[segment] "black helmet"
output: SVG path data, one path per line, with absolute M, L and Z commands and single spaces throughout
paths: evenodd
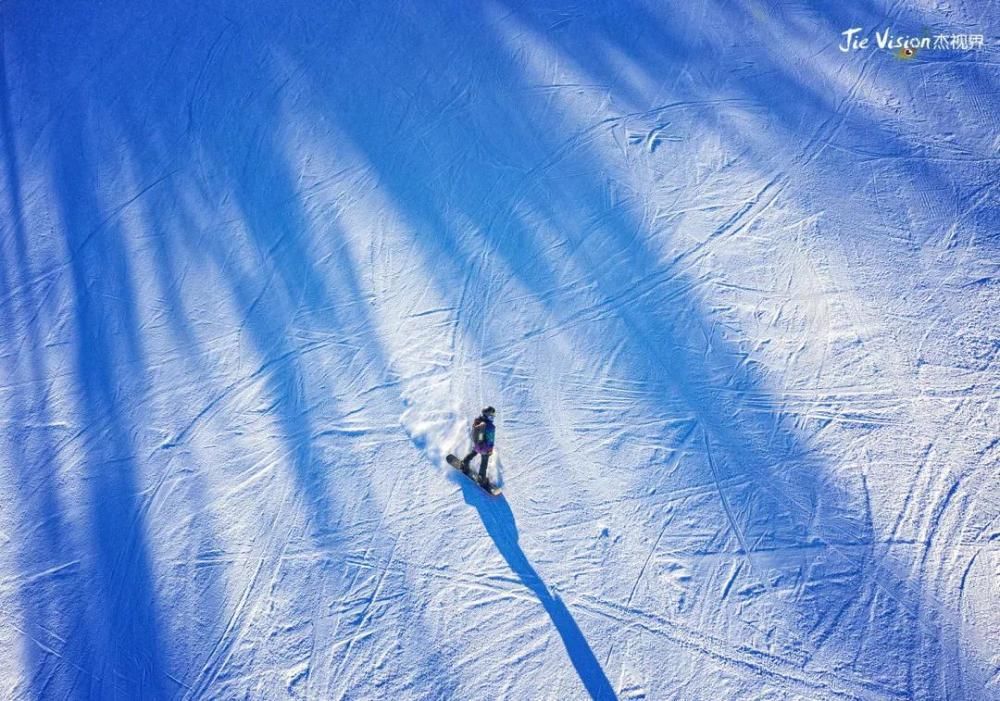
M 485 417 L 493 417 L 496 412 L 495 408 L 491 406 L 486 406 L 482 411 L 482 415 Z

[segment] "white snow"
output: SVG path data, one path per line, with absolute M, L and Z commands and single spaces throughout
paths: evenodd
M 1000 699 L 1000 189 L 1000 84 L 996 2 L 697 3 L 623 2 L 157 3 L 4 4 L 0 55 L 0 699 Z M 489 470 L 505 494 L 492 499 L 443 462 L 449 452 L 465 454 L 470 420 L 488 403 L 498 407 L 498 449 Z M 921 50 L 910 60 L 877 48 L 840 52 L 841 33 L 856 26 L 897 35 L 984 34 L 980 50 Z

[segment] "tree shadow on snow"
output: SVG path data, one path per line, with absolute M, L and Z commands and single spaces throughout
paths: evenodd
M 58 653 L 35 661 L 30 693 L 39 698 L 58 695 L 70 698 L 170 698 L 180 686 L 164 673 L 168 656 L 146 531 L 145 508 L 139 488 L 135 414 L 145 402 L 144 357 L 137 324 L 130 264 L 121 229 L 116 224 L 96 219 L 100 209 L 87 175 L 95 172 L 87 136 L 76 121 L 65 124 L 69 137 L 56 148 L 53 177 L 58 217 L 66 233 L 72 318 L 76 331 L 70 375 L 75 404 L 84 422 L 77 436 L 62 441 L 54 431 L 35 431 L 45 438 L 26 462 L 39 471 L 24 482 L 39 482 L 40 495 L 28 493 L 23 505 L 25 517 L 37 518 L 42 526 L 42 540 L 30 535 L 25 544 L 25 558 L 52 558 L 55 570 L 66 569 L 69 578 L 55 577 L 23 591 L 28 628 L 43 640 L 49 635 L 59 642 L 36 643 L 44 648 L 51 645 Z M 56 412 L 48 407 L 58 396 L 43 389 L 46 381 L 36 368 L 44 365 L 44 343 L 34 335 L 37 318 L 21 319 L 30 344 L 26 351 L 35 370 L 30 376 L 35 414 L 23 427 Z M 66 468 L 77 470 L 83 487 L 84 516 L 73 525 L 52 482 Z M 40 258 L 25 242 L 18 259 L 25 268 Z M 76 460 L 63 458 L 74 438 L 79 437 Z M 7 143 L 7 163 L 17 163 L 14 145 Z M 37 311 L 40 316 L 45 303 L 39 298 Z M 205 610 L 211 611 L 210 599 L 204 600 Z
M 671 259 L 665 255 L 683 218 L 647 209 L 640 193 L 617 196 L 614 175 L 605 171 L 594 141 L 612 138 L 626 151 L 632 127 L 647 133 L 700 120 L 725 142 L 747 147 L 738 155 L 766 173 L 777 164 L 773 144 L 791 144 L 804 173 L 819 178 L 825 152 L 838 165 L 846 160 L 840 151 L 824 148 L 842 126 L 866 148 L 880 141 L 888 154 L 912 148 L 909 138 L 862 110 L 834 119 L 842 104 L 768 53 L 743 52 L 762 76 L 740 81 L 710 41 L 698 42 L 636 2 L 607 8 L 591 22 L 571 12 L 513 4 L 480 5 L 438 15 L 405 16 L 396 27 L 421 29 L 382 41 L 382 24 L 356 27 L 351 47 L 379 47 L 369 59 L 398 82 L 400 104 L 364 87 L 366 78 L 349 70 L 359 56 L 329 58 L 328 72 L 344 79 L 311 86 L 350 144 L 361 151 L 412 232 L 415 247 L 443 297 L 460 309 L 495 307 L 500 318 L 515 286 L 494 281 L 509 278 L 545 311 L 535 328 L 522 328 L 523 338 L 544 341 L 547 327 L 560 328 L 602 363 L 616 357 L 629 379 L 646 390 L 636 401 L 637 415 L 688 424 L 675 434 L 685 459 L 674 464 L 671 481 L 646 503 L 663 511 L 685 506 L 722 527 L 690 558 L 728 554 L 734 563 L 712 575 L 719 590 L 765 620 L 744 619 L 750 652 L 731 646 L 725 660 L 767 675 L 779 669 L 814 693 L 834 678 L 844 693 L 907 693 L 952 682 L 954 653 L 939 637 L 943 616 L 910 582 L 910 576 L 876 541 L 864 475 L 826 464 L 743 344 L 728 339 L 740 332 L 735 320 L 712 308 L 711 279 L 697 279 L 692 271 L 724 237 L 749 232 L 772 203 L 795 199 L 795 182 L 778 176 L 734 198 L 731 214 L 707 220 L 702 241 Z M 597 92 L 627 95 L 628 76 L 699 76 L 666 95 L 663 104 L 596 123 L 553 112 L 551 94 L 587 86 L 556 82 L 564 78 L 530 54 L 534 40 L 543 59 L 584 67 Z M 504 322 L 470 312 L 456 321 L 462 336 L 483 359 L 511 342 Z M 720 108 L 724 97 L 751 113 L 766 110 L 780 128 L 763 140 Z M 425 51 L 423 65 L 408 60 L 423 31 L 439 36 L 440 52 Z M 486 43 L 466 28 L 500 23 L 512 17 L 512 30 Z M 669 620 L 693 640 L 708 639 L 698 625 L 683 615 Z M 847 658 L 833 670 L 810 670 L 811 661 L 833 655 Z M 656 445 L 667 435 L 666 430 L 632 431 L 632 437 Z M 879 425 L 880 416 L 846 416 L 860 431 Z M 947 175 L 928 160 L 923 174 L 944 183 Z M 729 16 L 713 26 L 739 26 L 740 12 L 729 7 Z M 714 99 L 698 99 L 703 84 L 716 87 Z M 615 51 L 632 62 L 601 62 Z M 555 247 L 542 231 L 564 235 Z M 853 645 L 881 652 L 856 655 Z M 631 608 L 638 619 L 656 613 Z
M 809 445 L 753 364 L 751 350 L 728 338 L 736 325 L 715 310 L 691 270 L 719 237 L 751 229 L 761 210 L 793 188 L 781 179 L 734 199 L 734 212 L 714 221 L 701 254 L 664 259 L 682 219 L 670 211 L 649 212 L 634 192 L 620 196 L 593 142 L 603 137 L 662 156 L 671 143 L 670 121 L 700 120 L 765 173 L 774 162 L 769 143 L 802 146 L 802 166 L 855 162 L 823 146 L 848 133 L 875 157 L 910 148 L 909 139 L 862 111 L 833 119 L 840 106 L 775 56 L 752 47 L 720 58 L 729 38 L 691 37 L 642 3 L 616 3 L 583 15 L 579 8 L 496 2 L 439 10 L 394 6 L 384 16 L 325 7 L 279 10 L 255 29 L 211 12 L 172 28 L 177 42 L 125 77 L 106 105 L 90 84 L 50 105 L 60 129 L 52 177 L 65 238 L 74 321 L 80 329 L 68 369 L 85 422 L 76 438 L 59 446 L 47 429 L 15 435 L 19 482 L 35 469 L 53 471 L 61 450 L 79 437 L 89 509 L 84 558 L 94 566 L 82 601 L 64 590 L 44 601 L 26 584 L 23 604 L 31 631 L 73 632 L 60 663 L 31 652 L 32 695 L 165 697 L 177 691 L 165 675 L 175 647 L 197 648 L 197 640 L 170 640 L 157 603 L 153 558 L 144 533 L 148 503 L 139 496 L 141 422 L 131 413 L 151 393 L 125 227 L 93 216 L 105 206 L 93 191 L 98 169 L 86 114 L 110 119 L 139 153 L 137 183 L 164 182 L 137 204 L 175 225 L 153 226 L 168 323 L 192 368 L 203 370 L 189 310 L 176 292 L 177 260 L 207 262 L 259 362 L 237 381 L 263 386 L 295 488 L 312 517 L 314 545 L 339 528 L 343 514 L 328 471 L 351 469 L 351 454 L 329 466 L 315 453 L 322 437 L 310 388 L 327 377 L 319 355 L 359 372 L 391 364 L 368 308 L 361 276 L 333 207 L 317 232 L 299 172 L 269 120 L 296 116 L 282 111 L 281 90 L 305 94 L 364 157 L 413 235 L 411 253 L 447 302 L 461 311 L 514 300 L 513 282 L 543 311 L 535 327 L 512 330 L 472 312 L 459 314 L 456 330 L 482 359 L 515 342 L 540 348 L 553 328 L 578 341 L 588 361 L 605 362 L 644 390 L 626 411 L 654 419 L 627 435 L 654 445 L 674 437 L 683 456 L 669 472 L 652 450 L 647 467 L 668 487 L 643 498 L 649 527 L 663 534 L 672 524 L 664 515 L 679 506 L 720 529 L 680 557 L 732 559 L 711 577 L 729 576 L 727 605 L 752 629 L 755 596 L 771 597 L 784 619 L 747 642 L 709 638 L 710 616 L 666 615 L 629 595 L 627 616 L 715 660 L 818 692 L 840 683 L 844 694 L 913 694 L 953 682 L 952 656 L 937 639 L 939 612 L 910 590 L 909 575 L 877 548 L 864 478 L 838 475 Z M 462 489 L 506 563 L 546 610 L 580 679 L 593 698 L 615 698 L 615 691 L 565 603 L 550 591 L 521 549 L 511 507 L 461 479 Z M 41 524 L 32 548 L 53 553 L 40 564 L 57 568 L 76 557 L 53 478 L 19 492 L 24 525 Z M 22 272 L 6 262 L 0 272 L 0 330 L 5 357 L 17 358 L 14 325 L 31 330 L 42 302 Z M 565 58 L 620 106 L 621 116 L 593 125 L 586 116 L 551 110 L 561 91 L 590 89 L 542 74 Z M 29 258 L 9 106 L 2 115 L 14 259 Z M 47 369 L 37 353 L 13 375 L 34 388 L 8 405 L 17 422 L 45 421 Z M 229 389 L 193 407 L 179 407 L 171 447 L 184 447 Z M 780 132 L 770 143 L 720 107 L 727 100 L 751 114 L 765 110 Z M 162 80 L 188 100 L 186 109 L 145 103 L 147 86 Z M 273 63 L 270 21 L 299 24 L 280 66 Z M 243 227 L 231 241 L 215 235 L 232 227 L 199 211 L 231 201 Z M 599 405 L 604 380 L 584 373 L 567 395 Z M 953 186 L 947 171 L 930 159 L 916 167 L 942 193 Z M 355 376 L 322 398 L 327 417 L 345 414 L 337 395 L 357 390 Z M 216 620 L 224 610 L 218 585 L 205 595 L 204 615 Z M 729 6 L 715 27 L 746 25 L 747 13 Z M 819 17 L 833 40 L 851 10 Z M 53 64 L 72 63 L 72 47 L 52 40 Z M 643 105 L 653 76 L 662 81 L 663 104 Z M 601 407 L 574 411 L 578 423 L 607 420 Z M 223 658 L 195 689 L 208 694 Z M 262 85 L 290 68 L 279 89 L 260 91 Z M 171 65 L 197 65 L 197 76 L 170 72 Z M 530 48 L 549 51 L 542 65 L 531 65 Z M 633 473 L 630 498 L 649 485 Z M 649 575 L 645 566 L 634 576 L 633 595 Z M 376 65 L 379 84 L 356 65 Z M 544 442 L 558 446 L 555 429 L 543 432 Z M 505 18 L 516 20 L 513 32 L 499 30 Z M 104 21 L 89 28 L 105 38 Z

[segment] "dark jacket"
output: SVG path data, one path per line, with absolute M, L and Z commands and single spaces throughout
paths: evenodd
M 492 454 L 494 448 L 496 428 L 493 422 L 489 418 L 482 416 L 478 416 L 473 423 L 472 438 L 475 445 L 476 452 L 482 454 Z

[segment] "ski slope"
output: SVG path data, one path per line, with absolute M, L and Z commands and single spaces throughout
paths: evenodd
M 0 699 L 1000 699 L 1000 54 L 995 0 L 775 2 L 317 2 L 2 2 L 0 7 Z M 491 472 L 505 493 L 492 499 L 444 463 L 446 453 L 467 451 L 469 422 L 486 403 L 497 407 L 498 449 Z M 874 47 L 875 30 L 904 35 L 984 35 L 983 48 L 919 50 L 911 57 Z M 843 31 L 861 26 L 872 47 L 842 52 Z

